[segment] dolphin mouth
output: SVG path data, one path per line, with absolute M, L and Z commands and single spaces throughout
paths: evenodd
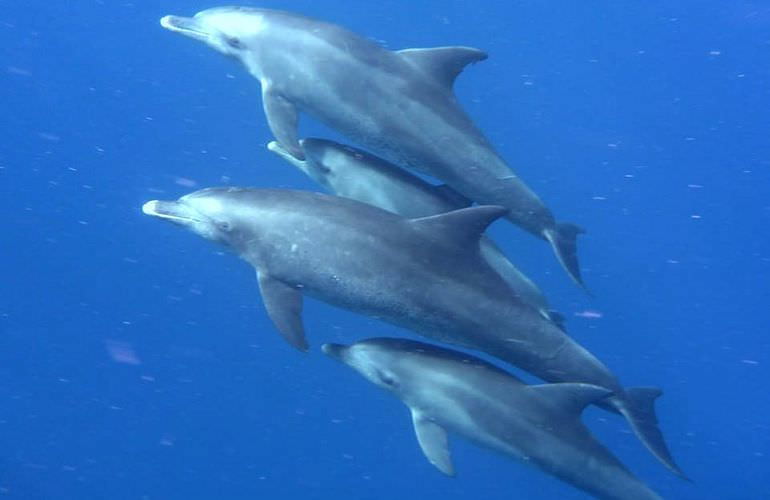
M 145 203 L 142 207 L 142 211 L 144 214 L 164 219 L 180 224 L 187 225 L 202 221 L 192 215 L 189 208 L 179 202 L 171 201 L 152 200 Z
M 194 18 L 170 15 L 167 15 L 161 18 L 160 23 L 162 27 L 173 32 L 179 33 L 197 40 L 208 40 L 210 35 L 207 31 L 203 29 L 198 21 Z

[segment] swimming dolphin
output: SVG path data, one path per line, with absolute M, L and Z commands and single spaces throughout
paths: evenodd
M 289 343 L 300 349 L 308 349 L 301 316 L 303 294 L 352 311 L 372 316 L 437 340 L 481 350 L 550 382 L 580 382 L 601 386 L 614 393 L 602 404 L 624 415 L 639 438 L 658 459 L 681 475 L 665 444 L 654 411 L 654 401 L 661 393 L 660 389 L 623 388 L 608 368 L 530 305 L 521 300 L 481 256 L 479 240 L 489 225 L 507 212 L 503 207 L 477 206 L 429 217 L 409 219 L 361 202 L 319 193 L 276 189 L 207 188 L 182 197 L 177 201 L 149 201 L 143 207 L 143 212 L 183 226 L 202 237 L 225 244 L 255 268 L 266 312 Z
M 203 42 L 218 51 L 241 61 L 248 71 L 261 82 L 263 107 L 270 128 L 278 143 L 298 159 L 304 158 L 297 131 L 299 111 L 305 112 L 367 147 L 375 153 L 397 164 L 418 170 L 440 179 L 468 198 L 480 204 L 499 205 L 508 209 L 507 219 L 550 243 L 558 259 L 575 282 L 583 286 L 577 258 L 576 236 L 583 231 L 573 224 L 556 222 L 551 212 L 538 197 L 506 164 L 461 108 L 453 92 L 453 82 L 466 65 L 486 59 L 484 51 L 467 47 L 445 47 L 391 51 L 368 39 L 335 25 L 288 12 L 242 7 L 219 7 L 198 12 L 194 17 L 166 16 L 160 20 L 164 28 Z
M 297 159 L 275 141 L 268 143 L 268 149 L 298 168 L 333 194 L 373 205 L 409 218 L 415 218 L 439 214 L 466 207 L 473 203 L 446 185 L 435 186 L 408 172 L 384 160 L 362 150 L 324 139 L 309 138 L 300 140 L 304 160 Z M 563 325 L 563 316 L 549 308 L 547 300 L 536 284 L 514 266 L 489 237 L 481 237 L 481 252 L 488 262 L 523 300 L 536 308 L 546 317 L 559 324 Z
M 596 440 L 579 419 L 585 406 L 601 400 L 611 394 L 607 389 L 590 384 L 566 383 L 529 386 L 510 374 L 480 359 L 460 352 L 410 340 L 390 338 L 377 338 L 357 342 L 351 345 L 323 344 L 323 352 L 351 367 L 372 383 L 390 392 L 405 403 L 410 410 L 417 440 L 426 458 L 443 473 L 454 476 L 454 469 L 448 444 L 447 432 L 454 432 L 476 443 L 538 467 L 547 473 L 603 499 L 642 500 L 661 498 L 630 472 L 615 456 Z

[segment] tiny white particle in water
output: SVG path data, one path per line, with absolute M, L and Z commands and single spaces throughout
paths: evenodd
M 61 137 L 55 134 L 47 132 L 39 132 L 38 135 L 40 138 L 53 142 L 57 142 L 61 140 Z
M 141 363 L 133 348 L 129 343 L 115 340 L 105 340 L 105 347 L 111 359 L 117 363 L 132 365 L 140 365 Z
M 575 311 L 574 316 L 588 319 L 598 319 L 603 317 L 603 313 L 599 311 L 591 310 L 583 310 L 585 311 L 576 312 Z
M 752 365 L 758 365 L 759 363 L 758 361 L 747 359 L 744 359 L 740 360 L 742 363 Z

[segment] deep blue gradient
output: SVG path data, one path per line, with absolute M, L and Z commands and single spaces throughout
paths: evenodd
M 27 499 L 173 499 L 177 498 L 428 499 L 585 498 L 582 493 L 539 472 L 456 439 L 452 444 L 459 477 L 446 479 L 421 456 L 406 408 L 348 369 L 324 357 L 317 347 L 327 341 L 348 342 L 372 336 L 409 334 L 379 322 L 308 301 L 305 316 L 312 351 L 305 355 L 290 349 L 265 317 L 251 268 L 210 243 L 142 214 L 139 207 L 150 198 L 174 198 L 200 187 L 225 184 L 315 189 L 302 175 L 263 148 L 271 138 L 262 114 L 258 84 L 240 67 L 201 44 L 163 30 L 157 22 L 165 14 L 189 15 L 214 5 L 196 1 L 137 2 L 28 0 L 4 3 L 0 17 L 0 134 L 0 210 L 4 224 L 0 255 L 0 497 Z M 660 385 L 659 417 L 674 454 L 695 483 L 675 479 L 650 456 L 619 417 L 589 408 L 584 420 L 631 469 L 667 499 L 770 499 L 770 339 L 770 119 L 770 7 L 759 1 L 650 2 L 422 1 L 335 2 L 330 0 L 288 0 L 259 4 L 304 13 L 350 27 L 395 49 L 458 44 L 482 47 L 491 58 L 465 71 L 457 83 L 458 98 L 503 155 L 560 218 L 586 226 L 580 249 L 586 279 L 596 298 L 588 298 L 568 281 L 545 244 L 506 223 L 496 223 L 492 234 L 567 317 L 570 333 L 610 366 L 627 385 Z M 306 119 L 302 135 L 330 133 Z

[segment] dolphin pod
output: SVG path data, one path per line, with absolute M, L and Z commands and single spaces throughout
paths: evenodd
M 390 51 L 343 28 L 295 14 L 262 9 L 225 7 L 204 10 L 192 17 L 164 16 L 161 26 L 200 41 L 240 61 L 261 84 L 265 114 L 275 140 L 267 147 L 326 188 L 333 195 L 281 189 L 206 188 L 172 200 L 152 200 L 141 207 L 144 213 L 173 223 L 229 248 L 255 269 L 265 311 L 286 341 L 299 350 L 309 350 L 302 315 L 303 295 L 383 320 L 436 341 L 482 351 L 544 380 L 546 385 L 529 386 L 492 365 L 464 353 L 404 339 L 372 339 L 347 346 L 324 344 L 324 353 L 352 367 L 370 381 L 394 393 L 410 408 L 418 441 L 428 460 L 444 473 L 454 474 L 445 433 L 454 432 L 486 447 L 523 460 L 601 499 L 660 499 L 602 446 L 579 420 L 584 407 L 592 403 L 623 416 L 648 450 L 672 472 L 685 477 L 671 456 L 658 425 L 653 403 L 662 392 L 656 388 L 623 387 L 614 374 L 586 349 L 571 339 L 540 289 L 518 270 L 484 233 L 492 222 L 504 217 L 549 242 L 564 269 L 582 287 L 575 240 L 582 230 L 573 224 L 557 223 L 548 208 L 508 167 L 457 104 L 451 84 L 467 64 L 486 59 L 484 52 L 466 46 Z M 298 139 L 298 112 L 306 112 L 370 149 L 372 153 L 322 139 Z M 447 183 L 437 187 L 402 169 L 406 166 Z
M 391 51 L 368 39 L 337 26 L 295 14 L 271 10 L 241 7 L 221 7 L 201 11 L 193 17 L 165 16 L 161 21 L 162 27 L 205 43 L 217 51 L 241 61 L 246 68 L 261 84 L 264 111 L 271 130 L 280 145 L 298 160 L 303 158 L 297 128 L 299 111 L 305 112 L 397 164 L 434 176 L 477 203 L 502 206 L 508 209 L 507 218 L 522 228 L 550 243 L 559 261 L 577 284 L 583 285 L 577 258 L 576 237 L 583 230 L 573 224 L 556 222 L 551 212 L 531 189 L 507 166 L 457 103 L 452 87 L 455 79 L 466 65 L 486 59 L 484 51 L 467 47 L 445 47 Z

